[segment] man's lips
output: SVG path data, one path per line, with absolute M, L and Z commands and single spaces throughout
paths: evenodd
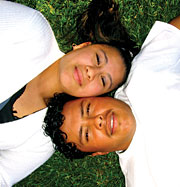
M 74 78 L 77 83 L 81 86 L 82 86 L 82 81 L 83 79 L 81 71 L 76 67 L 75 66 L 74 73 Z
M 114 113 L 112 113 L 111 118 L 111 136 L 113 134 L 114 128 Z
M 117 121 L 114 113 L 112 112 L 109 119 L 109 123 L 108 127 L 109 125 L 110 134 L 113 135 L 117 126 Z

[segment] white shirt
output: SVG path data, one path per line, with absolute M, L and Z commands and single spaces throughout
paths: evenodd
M 131 71 L 127 83 L 123 87 L 118 89 L 115 95 L 116 98 L 123 100 L 131 106 L 137 122 L 137 127 L 135 135 L 128 149 L 124 153 L 119 154 L 119 158 L 123 173 L 125 173 L 126 187 L 167 187 L 171 186 L 176 187 L 180 186 L 179 174 L 180 162 L 180 152 L 179 148 L 180 144 L 180 95 L 180 30 L 169 24 L 157 21 L 154 25 L 144 43 L 140 52 L 133 61 Z
M 57 60 L 64 55 L 59 49 L 58 45 L 54 36 L 54 34 L 49 24 L 43 15 L 39 12 L 35 10 L 25 6 L 16 3 L 5 1 L 0 1 L 0 66 L 0 86 L 1 90 L 0 95 L 0 103 L 6 100 L 34 78 L 49 66 Z
M 0 1 L 0 81 L 0 103 L 2 102 L 11 96 L 58 59 L 62 57 L 63 53 L 60 51 L 52 30 L 48 22 L 40 12 L 16 3 L 5 1 Z M 46 108 L 44 110 L 37 112 L 22 119 L 12 122 L 0 124 L 0 187 L 9 187 L 21 180 L 31 173 L 46 161 L 47 161 L 54 152 L 53 145 L 49 137 L 45 136 L 42 127 L 46 111 Z

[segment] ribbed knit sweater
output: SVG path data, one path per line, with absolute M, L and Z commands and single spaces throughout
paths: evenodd
M 63 53 L 60 51 L 52 30 L 48 22 L 40 12 L 19 4 L 7 1 L 0 0 L 0 103 L 7 99 L 58 59 L 62 57 Z M 30 174 L 47 160 L 54 152 L 52 143 L 49 137 L 45 136 L 42 128 L 43 120 L 47 109 L 37 112 L 22 119 L 12 122 L 0 124 L 0 187 L 9 187 L 21 180 Z

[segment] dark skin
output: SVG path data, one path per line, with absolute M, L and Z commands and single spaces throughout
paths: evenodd
M 179 30 L 180 28 L 180 15 L 178 16 L 169 22 L 169 24 L 170 24 L 178 28 Z
M 58 69 L 57 67 L 56 69 L 57 63 L 58 62 L 56 62 L 40 74 L 27 84 L 26 88 L 24 92 L 16 101 L 13 106 L 13 109 L 17 111 L 16 116 L 20 118 L 26 115 L 28 115 L 34 112 L 42 109 L 46 107 L 46 99 L 53 97 L 53 94 L 58 91 L 60 92 L 60 88 L 58 88 L 57 80 L 57 73 L 55 73 Z M 47 84 L 50 85 L 52 86 L 47 86 Z

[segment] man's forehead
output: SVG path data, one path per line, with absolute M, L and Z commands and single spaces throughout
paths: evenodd
M 66 103 L 72 104 L 79 103 L 83 100 L 86 101 L 88 100 L 93 101 L 98 100 L 99 97 L 82 97 L 84 98 L 80 98 L 73 100 L 72 100 Z
M 87 101 L 96 102 L 103 101 L 118 102 L 122 102 L 120 100 L 110 97 L 105 97 L 107 96 L 103 97 L 98 97 L 95 96 L 91 97 L 86 97 L 80 98 L 73 100 L 72 100 L 66 103 L 72 104 L 79 103 L 83 101 Z
M 91 104 L 91 108 L 92 106 L 96 107 L 97 106 L 99 108 L 104 108 L 105 110 L 106 106 L 109 107 L 114 107 L 112 106 L 116 107 L 121 105 L 121 103 L 125 103 L 120 100 L 110 97 L 86 97 L 82 98 L 79 98 L 68 102 L 64 105 L 63 112 L 65 108 L 68 109 L 69 113 L 70 111 L 74 111 L 77 110 L 78 112 L 80 107 L 81 109 L 82 103 L 87 103 Z

